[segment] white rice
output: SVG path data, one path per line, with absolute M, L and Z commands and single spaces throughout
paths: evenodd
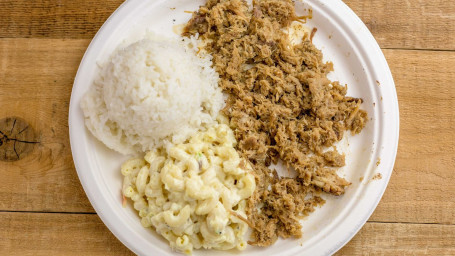
M 183 142 L 199 130 L 213 123 L 224 102 L 221 90 L 218 86 L 218 75 L 211 67 L 211 56 L 207 54 L 198 57 L 193 46 L 198 42 L 194 39 L 168 39 L 161 36 L 150 34 L 146 38 L 114 52 L 108 62 L 100 67 L 99 76 L 84 97 L 81 104 L 85 117 L 86 125 L 93 135 L 110 148 L 124 154 L 133 154 L 137 152 L 143 152 L 157 147 L 164 146 L 170 142 L 174 144 Z

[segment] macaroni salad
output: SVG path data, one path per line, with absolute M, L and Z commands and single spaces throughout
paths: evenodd
M 134 200 L 134 207 L 142 218 L 141 222 L 144 227 L 154 227 L 156 231 L 168 240 L 173 249 L 190 255 L 193 249 L 203 248 L 225 250 L 235 248 L 243 250 L 246 246 L 245 234 L 248 228 L 245 211 L 246 199 L 252 195 L 256 186 L 254 177 L 250 166 L 240 158 L 234 147 L 236 143 L 232 130 L 226 124 L 217 124 L 206 131 L 197 133 L 188 143 L 179 144 L 166 149 L 161 149 L 148 152 L 143 159 L 130 159 L 122 165 L 121 170 L 124 177 L 123 188 L 123 195 Z

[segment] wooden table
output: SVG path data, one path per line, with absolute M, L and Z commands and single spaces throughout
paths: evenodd
M 86 0 L 0 0 L 0 119 L 18 116 L 31 126 L 24 131 L 26 124 L 17 123 L 16 132 L 28 133 L 24 141 L 39 141 L 39 144 L 28 143 L 29 151 L 18 144 L 17 152 L 8 153 L 10 161 L 19 155 L 20 161 L 0 162 L 0 255 L 128 255 L 133 254 L 113 236 L 96 215 L 82 188 L 73 165 L 68 135 L 68 107 L 73 80 L 82 56 L 91 39 L 105 20 L 123 1 L 119 0 L 94 1 Z M 349 244 L 339 251 L 337 255 L 455 255 L 455 1 L 431 0 L 345 0 L 368 26 L 381 46 L 391 68 L 396 84 L 400 107 L 401 123 L 399 148 L 395 167 L 389 185 L 381 202 L 368 222 Z

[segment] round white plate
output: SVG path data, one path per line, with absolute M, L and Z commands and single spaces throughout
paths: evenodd
M 280 240 L 275 244 L 267 248 L 249 247 L 241 255 L 328 255 L 334 253 L 349 241 L 369 218 L 380 200 L 390 178 L 395 159 L 398 141 L 399 121 L 398 105 L 393 78 L 383 55 L 375 40 L 361 20 L 340 0 L 321 1 L 317 0 L 307 0 L 303 3 L 297 1 L 296 8 L 298 14 L 303 14 L 307 8 L 313 9 L 313 18 L 307 24 L 310 28 L 317 27 L 317 31 L 313 41 L 318 48 L 322 50 L 325 60 L 333 61 L 335 70 L 329 77 L 349 86 L 348 95 L 363 98 L 364 102 L 363 107 L 368 113 L 371 119 L 360 135 L 348 136 L 337 147 L 346 153 L 346 166 L 340 170 L 340 174 L 353 183 L 341 197 L 325 196 L 327 203 L 303 221 L 303 238 Z M 141 226 L 139 217 L 129 203 L 127 208 L 122 207 L 120 165 L 126 158 L 108 149 L 94 138 L 85 127 L 83 114 L 80 108 L 80 100 L 91 84 L 98 71 L 98 64 L 103 63 L 116 47 L 138 40 L 148 30 L 168 36 L 175 36 L 174 26 L 188 21 L 192 15 L 186 11 L 195 11 L 205 1 L 197 0 L 129 0 L 120 6 L 101 28 L 89 46 L 80 65 L 73 87 L 69 113 L 70 140 L 74 162 L 83 187 L 98 215 L 119 240 L 138 255 L 174 255 L 167 242 L 150 229 L 146 229 Z M 193 255 L 216 255 L 237 253 L 237 251 L 230 252 L 197 250 Z M 372 178 L 379 173 L 383 176 L 380 180 Z

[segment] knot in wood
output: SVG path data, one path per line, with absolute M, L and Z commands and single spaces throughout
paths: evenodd
M 36 139 L 36 135 L 34 130 L 24 119 L 17 117 L 8 117 L 0 120 L 0 161 L 15 161 L 19 160 L 23 158 L 32 152 L 35 144 L 40 143 Z

